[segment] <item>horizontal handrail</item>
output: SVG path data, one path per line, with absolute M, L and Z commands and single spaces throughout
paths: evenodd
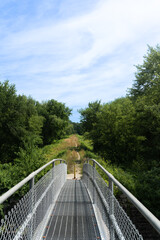
M 33 172 L 20 182 L 5 193 L 1 196 L 0 197 L 0 204 L 1 204 L 5 201 L 18 190 L 28 182 L 34 178 L 34 177 L 48 166 L 53 163 L 57 161 L 60 161 L 61 164 L 62 160 L 64 162 L 66 161 L 62 159 L 54 159 L 52 160 L 46 164 L 44 165 L 40 168 Z
M 145 206 L 131 193 L 116 179 L 115 180 L 114 176 L 110 173 L 103 167 L 94 159 L 88 159 L 87 162 L 92 161 L 94 165 L 96 164 L 109 178 L 126 196 L 146 219 L 154 228 L 160 235 L 160 222 Z

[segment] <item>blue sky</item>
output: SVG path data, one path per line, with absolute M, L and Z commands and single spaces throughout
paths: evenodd
M 102 103 L 111 101 L 126 94 L 126 90 L 132 86 L 136 69 L 134 66 L 143 62 L 143 57 L 147 51 L 147 45 L 156 46 L 160 40 L 160 0 L 68 0 L 0 0 L 0 7 L 0 81 L 8 80 L 16 85 L 17 93 L 30 96 L 39 101 L 53 99 L 65 103 L 69 107 L 73 109 L 72 121 L 79 121 L 79 116 L 77 109 L 85 108 L 89 103 L 100 99 Z

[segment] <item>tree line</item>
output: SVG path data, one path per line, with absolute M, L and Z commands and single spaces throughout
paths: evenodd
M 103 159 L 123 168 L 127 171 L 134 173 L 135 177 L 136 187 L 134 194 L 152 211 L 160 218 L 159 200 L 160 198 L 160 118 L 160 47 L 156 46 L 155 48 L 149 47 L 146 56 L 145 54 L 143 64 L 136 66 L 137 70 L 132 88 L 128 90 L 126 97 L 120 98 L 108 103 L 103 104 L 99 101 L 89 103 L 87 108 L 80 110 L 81 116 L 81 126 L 86 137 L 92 140 L 94 149 Z
M 144 61 L 142 65 L 138 65 L 133 86 L 128 91 L 126 96 L 115 100 L 111 102 L 102 104 L 101 101 L 97 101 L 89 103 L 87 108 L 79 110 L 81 114 L 81 123 L 71 123 L 69 117 L 71 113 L 71 109 L 53 99 L 40 103 L 32 98 L 17 94 L 15 86 L 7 81 L 0 83 L 0 181 L 0 190 L 1 194 L 5 192 L 33 171 L 43 165 L 46 161 L 43 156 L 43 147 L 52 143 L 74 132 L 81 134 L 92 141 L 94 150 L 102 158 L 104 162 L 109 162 L 116 167 L 123 169 L 134 176 L 135 186 L 134 193 L 155 215 L 160 216 L 159 202 L 160 196 L 160 190 L 159 186 L 160 178 L 160 79 L 160 46 L 155 48 L 149 47 L 147 53 L 144 57 Z M 2 206 L 0 206 L 0 215 L 2 215 Z M 23 190 L 18 196 L 24 193 Z
M 62 103 L 52 99 L 41 103 L 35 100 L 31 97 L 27 97 L 24 95 L 17 95 L 15 85 L 11 84 L 7 81 L 5 81 L 0 83 L 0 195 L 1 195 L 28 175 L 33 171 L 45 164 L 45 160 L 42 153 L 43 146 L 50 144 L 64 137 L 72 131 L 72 126 L 69 117 L 72 111 Z M 0 206 L 0 216 L 2 212 L 2 206 Z
M 32 98 L 24 95 L 17 95 L 16 92 L 15 85 L 10 85 L 8 81 L 6 81 L 3 83 L 0 82 L 0 141 L 0 155 L 1 163 L 8 163 L 13 161 L 21 149 L 26 149 L 26 145 L 32 145 L 32 147 L 39 146 L 43 146 L 61 138 L 63 138 L 70 128 L 69 117 L 71 113 L 71 109 L 65 106 L 65 104 L 58 102 L 54 99 L 44 102 L 40 103 Z

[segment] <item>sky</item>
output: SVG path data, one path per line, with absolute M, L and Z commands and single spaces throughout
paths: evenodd
M 10 84 L 15 84 L 17 90 L 17 94 L 23 94 L 27 96 L 31 96 L 39 102 L 54 99 L 65 104 L 72 109 L 71 121 L 77 122 L 81 119 L 77 110 L 86 108 L 89 102 L 93 102 L 100 99 L 102 103 L 110 102 L 117 98 L 125 96 L 127 89 L 132 87 L 133 82 L 135 78 L 136 65 L 143 63 L 143 56 L 147 53 L 148 45 L 155 47 L 160 41 L 160 0 L 49 0 L 0 0 L 0 81 L 9 80 Z

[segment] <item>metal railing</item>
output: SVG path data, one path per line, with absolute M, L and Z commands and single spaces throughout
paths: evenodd
M 64 160 L 56 159 L 51 161 L 31 174 L 7 192 L 0 197 L 0 204 L 7 200 L 14 193 L 27 183 L 30 183 L 30 189 L 27 193 L 10 211 L 1 222 L 0 227 L 0 240 L 19 240 L 17 239 L 30 240 L 41 239 L 46 228 L 46 225 L 51 215 L 54 206 L 60 191 L 66 180 L 67 170 L 67 166 Z M 105 240 L 108 239 L 114 240 L 118 239 L 123 240 L 129 239 L 134 240 L 142 240 L 142 237 L 127 215 L 124 211 L 115 197 L 113 191 L 115 184 L 152 225 L 160 235 L 160 223 L 158 219 L 134 197 L 131 193 L 94 159 L 90 159 L 84 164 L 82 180 L 87 189 L 92 202 L 98 225 L 99 230 L 101 235 L 101 239 Z M 35 177 L 43 170 L 52 164 L 52 168 L 37 182 L 35 184 Z M 108 183 L 102 178 L 96 169 L 97 166 L 108 178 Z M 55 165 L 55 164 L 58 160 L 61 164 Z M 91 161 L 93 165 L 89 165 Z
M 131 221 L 118 202 L 113 193 L 114 183 L 122 193 L 123 192 L 128 199 L 141 213 L 150 223 L 156 230 L 160 235 L 160 221 L 140 202 L 116 179 L 94 159 L 90 159 L 83 165 L 83 175 L 82 180 L 85 184 L 88 190 L 93 203 L 94 208 L 99 224 L 100 231 L 102 234 L 102 239 L 133 239 L 131 240 L 138 239 L 143 239 L 136 228 Z M 96 170 L 96 166 L 103 171 L 108 178 L 108 185 Z M 93 166 L 89 165 L 90 161 L 92 162 Z
M 11 210 L 5 217 L 1 222 L 0 227 L 0 240 L 16 240 L 21 239 L 28 240 L 41 239 L 46 224 L 54 206 L 54 204 L 61 189 L 66 180 L 67 170 L 67 166 L 64 162 L 64 160 L 56 159 L 51 161 L 31 174 L 7 192 L 0 197 L 0 205 L 25 184 L 28 182 L 30 183 L 30 189 L 27 193 Z M 44 169 L 52 163 L 52 167 L 35 185 L 35 177 Z M 60 165 L 55 165 L 55 161 L 60 161 Z

